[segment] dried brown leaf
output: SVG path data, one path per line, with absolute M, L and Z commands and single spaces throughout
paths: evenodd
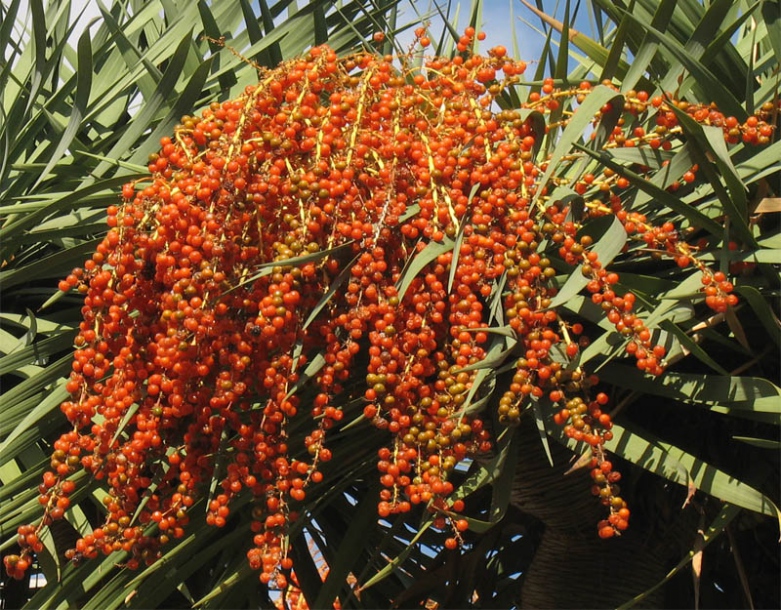
M 588 451 L 580 456 L 564 474 L 567 475 L 572 473 L 578 470 L 586 467 L 590 462 L 593 456 L 592 451 Z
M 760 201 L 755 210 L 755 213 L 759 214 L 764 213 L 776 213 L 781 212 L 781 198 L 777 197 L 765 197 Z
M 701 515 L 700 523 L 694 543 L 692 562 L 692 569 L 694 585 L 694 604 L 695 610 L 699 610 L 700 586 L 702 569 L 703 551 L 705 544 L 705 532 L 704 515 Z
M 729 327 L 736 339 L 745 350 L 752 351 L 744 329 L 737 317 L 733 308 L 728 308 L 725 314 L 726 320 Z

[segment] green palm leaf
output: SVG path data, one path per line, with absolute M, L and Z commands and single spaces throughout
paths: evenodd
M 708 544 L 730 524 L 771 545 L 777 536 L 779 407 L 778 226 L 773 214 L 753 212 L 762 197 L 778 197 L 778 135 L 766 146 L 725 146 L 718 128 L 700 126 L 679 110 L 682 144 L 653 154 L 643 147 L 600 149 L 631 90 L 677 94 L 690 102 L 717 103 L 722 111 L 741 120 L 765 104 L 777 109 L 781 19 L 776 2 L 678 2 L 595 0 L 565 3 L 557 15 L 545 15 L 547 3 L 526 4 L 541 20 L 547 35 L 532 84 L 520 84 L 501 99 L 502 107 L 513 108 L 550 75 L 561 82 L 612 80 L 620 90 L 597 86 L 564 129 L 553 128 L 534 159 L 547 162 L 542 179 L 561 200 L 574 200 L 574 184 L 586 173 L 607 168 L 628 180 L 627 205 L 657 225 L 669 220 L 700 237 L 700 260 L 733 274 L 742 301 L 726 324 L 703 308 L 698 273 L 657 264 L 653 253 L 629 241 L 620 223 L 586 225 L 604 264 L 612 261 L 622 280 L 616 290 L 636 292 L 642 317 L 666 348 L 672 366 L 666 376 L 653 380 L 623 361 L 624 340 L 582 291 L 588 279 L 555 256 L 561 290 L 550 304 L 583 321 L 596 336 L 577 361 L 613 392 L 616 426 L 607 450 L 631 465 L 624 494 L 631 506 L 649 503 L 686 519 L 675 494 L 697 487 L 696 505 L 709 515 Z M 2 294 L 0 317 L 0 552 L 13 552 L 17 527 L 39 518 L 38 487 L 54 442 L 65 426 L 60 410 L 82 303 L 78 295 L 58 293 L 57 283 L 90 256 L 104 234 L 105 209 L 118 203 L 122 183 L 145 180 L 147 159 L 181 119 L 215 102 L 233 98 L 258 79 L 258 71 L 326 42 L 342 54 L 374 46 L 372 33 L 385 31 L 384 53 L 406 48 L 410 31 L 425 21 L 443 20 L 438 47 L 442 53 L 454 53 L 459 10 L 476 29 L 492 30 L 484 21 L 491 3 L 433 3 L 425 11 L 396 0 L 190 2 L 119 0 L 99 7 L 102 16 L 77 38 L 73 3 L 11 0 L 0 7 L 0 282 Z M 515 603 L 522 592 L 518 572 L 534 580 L 533 549 L 543 534 L 539 519 L 523 515 L 533 500 L 514 491 L 530 460 L 561 465 L 558 442 L 579 451 L 549 420 L 550 406 L 543 400 L 528 405 L 527 418 L 536 420 L 544 442 L 521 443 L 520 430 L 496 434 L 495 454 L 454 473 L 455 497 L 465 501 L 468 524 L 463 551 L 448 552 L 424 510 L 391 520 L 377 519 L 376 450 L 386 440 L 361 417 L 359 399 L 343 405 L 351 420 L 331 437 L 336 458 L 325 470 L 326 481 L 309 492 L 289 537 L 302 590 L 311 607 L 327 607 L 338 597 L 343 607 L 387 607 L 396 602 L 473 607 Z M 204 501 L 192 507 L 189 531 L 169 546 L 162 558 L 136 571 L 116 567 L 127 559 L 122 552 L 94 561 L 87 571 L 64 561 L 59 533 L 46 539 L 39 561 L 49 584 L 31 595 L 27 607 L 272 607 L 279 595 L 261 586 L 244 555 L 252 536 L 246 498 L 239 499 L 224 530 L 206 525 Z M 486 300 L 496 320 L 493 346 L 478 370 L 463 411 L 494 410 L 519 347 L 513 332 L 502 320 L 502 284 Z M 86 534 L 102 519 L 104 486 L 79 474 L 80 487 L 65 518 L 71 533 Z M 452 252 L 455 269 L 464 235 L 459 233 L 411 254 L 397 284 L 401 296 L 414 289 L 416 276 L 441 255 Z M 564 555 L 544 577 L 550 583 L 563 571 L 575 589 L 592 585 Z M 547 497 L 552 512 L 576 501 L 575 472 Z M 669 186 L 696 163 L 704 179 L 690 189 L 671 194 Z M 305 395 L 324 356 L 318 353 L 289 392 Z M 678 567 L 656 580 L 660 591 L 691 558 L 691 546 L 681 545 L 671 564 Z M 631 596 L 605 603 L 641 603 L 657 589 L 639 581 Z M 327 314 L 339 282 L 324 294 L 304 326 Z M 588 8 L 598 29 L 591 33 L 571 16 Z M 677 483 L 660 495 L 644 476 Z M 594 126 L 591 118 L 609 101 L 617 106 Z M 519 111 L 544 132 L 543 114 Z M 303 426 L 291 430 L 291 445 L 303 446 Z M 739 586 L 728 585 L 730 602 L 743 603 Z M 713 544 L 707 551 L 724 560 L 730 551 Z M 580 536 L 596 546 L 591 521 Z M 574 109 L 563 104 L 554 116 L 561 119 Z M 660 518 L 648 531 L 667 531 Z M 319 260 L 321 252 L 289 263 Z M 644 178 L 645 166 L 657 171 L 651 180 Z

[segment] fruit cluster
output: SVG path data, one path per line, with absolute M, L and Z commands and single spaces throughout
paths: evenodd
M 599 381 L 577 364 L 580 350 L 587 342 L 582 325 L 551 304 L 560 286 L 560 270 L 577 266 L 593 302 L 601 307 L 641 369 L 655 375 L 663 372 L 665 352 L 635 310 L 636 296 L 618 286 L 619 276 L 600 261 L 585 225 L 595 217 L 613 215 L 638 242 L 686 264 L 697 259 L 674 226 L 651 227 L 644 215 L 624 208 L 627 179 L 612 171 L 579 176 L 573 187 L 587 199 L 581 214 L 547 194 L 557 181 L 541 184 L 548 163 L 538 151 L 547 132 L 532 118 L 556 112 L 563 102 L 584 101 L 594 88 L 589 82 L 563 90 L 547 79 L 520 109 L 496 110 L 503 93 L 517 85 L 526 65 L 496 46 L 484 56 L 469 51 L 477 34 L 468 28 L 453 59 L 430 58 L 414 69 L 409 59 L 361 53 L 342 58 L 324 46 L 266 72 L 237 99 L 211 105 L 199 116 L 186 116 L 149 160 L 150 179 L 124 185 L 121 204 L 108 208 L 108 234 L 82 270 L 75 270 L 59 287 L 84 293 L 83 316 L 63 411 L 73 427 L 57 441 L 40 490 L 43 521 L 18 530 L 22 554 L 5 559 L 10 575 L 21 575 L 39 547 L 39 529 L 65 514 L 76 470 L 84 469 L 105 487 L 105 521 L 68 551 L 75 560 L 125 550 L 128 568 L 157 561 L 167 540 L 183 536 L 193 504 L 206 496 L 209 524 L 224 527 L 237 494 L 251 496 L 253 544 L 246 556 L 264 583 L 286 588 L 292 563 L 287 554 L 287 530 L 311 485 L 324 478 L 320 466 L 331 459 L 327 434 L 345 415 L 362 417 L 388 433 L 388 446 L 378 448 L 381 518 L 422 504 L 434 513 L 435 525 L 453 530 L 445 546 L 455 548 L 469 523 L 458 516 L 464 501 L 452 499 L 451 471 L 469 455 L 490 450 L 490 419 L 479 412 L 494 390 L 478 378 L 496 334 L 513 337 L 517 347 L 502 360 L 511 366 L 494 414 L 500 424 L 515 425 L 532 400 L 548 402 L 567 435 L 591 446 L 594 491 L 611 513 L 598 530 L 606 538 L 628 527 L 629 513 L 602 445 L 612 437 L 607 395 L 594 387 Z M 700 121 L 723 126 L 726 140 L 761 141 L 768 128 L 762 114 L 741 125 L 712 108 L 649 98 L 645 92 L 629 93 L 620 120 L 604 146 L 671 147 L 680 134 L 670 103 Z M 731 284 L 703 266 L 708 304 L 716 309 L 732 304 Z M 291 425 L 307 428 L 304 446 L 291 446 Z M 658 127 L 648 134 L 639 126 L 654 116 Z

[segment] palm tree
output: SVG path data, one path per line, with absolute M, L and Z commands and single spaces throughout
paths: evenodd
M 612 410 L 611 460 L 623 473 L 623 494 L 632 509 L 632 525 L 622 536 L 602 541 L 595 532 L 604 510 L 591 494 L 591 477 L 577 457 L 589 452 L 554 423 L 555 409 L 544 400 L 524 402 L 521 426 L 505 428 L 496 414 L 518 355 L 502 333 L 480 373 L 485 419 L 495 439 L 491 450 L 457 466 L 450 478 L 468 527 L 454 550 L 425 509 L 378 518 L 377 451 L 390 437 L 361 418 L 363 400 L 341 398 L 345 419 L 329 433 L 327 446 L 334 458 L 322 467 L 324 481 L 308 490 L 288 537 L 298 587 L 270 592 L 246 562 L 253 535 L 249 494 L 237 496 L 224 529 L 207 524 L 208 491 L 193 507 L 184 536 L 168 544 L 161 558 L 134 572 L 121 552 L 93 560 L 89 573 L 64 553 L 103 520 L 106 483 L 75 473 L 78 486 L 64 519 L 53 522 L 35 556 L 37 577 L 3 581 L 5 607 L 281 607 L 327 607 L 337 598 L 342 607 L 597 607 L 643 605 L 777 606 L 777 562 L 779 381 L 778 260 L 778 82 L 781 15 L 775 2 L 592 2 L 571 3 L 557 19 L 526 2 L 546 41 L 532 76 L 500 93 L 496 105 L 515 110 L 533 93 L 544 94 L 549 80 L 559 90 L 612 81 L 589 98 L 569 95 L 546 114 L 524 110 L 527 119 L 552 125 L 534 154 L 556 181 L 555 197 L 584 209 L 597 198 L 576 186 L 605 170 L 626 180 L 623 204 L 658 227 L 670 221 L 700 248 L 697 259 L 730 276 L 740 304 L 716 314 L 702 303 L 698 272 L 661 260 L 651 247 L 624 247 L 627 235 L 597 217 L 584 227 L 602 253 L 611 251 L 622 291 L 634 291 L 645 325 L 667 349 L 668 371 L 652 379 L 624 355 L 624 342 L 589 301 L 576 271 L 549 248 L 560 278 L 558 306 L 566 320 L 580 320 L 594 340 L 580 352 L 579 365 L 598 373 Z M 106 234 L 106 210 L 119 204 L 123 185 L 148 175 L 147 162 L 178 123 L 213 103 L 237 98 L 264 70 L 326 42 L 343 57 L 360 49 L 405 50 L 401 41 L 427 19 L 446 21 L 441 37 L 428 32 L 442 55 L 458 54 L 453 7 L 437 7 L 405 24 L 397 1 L 295 2 L 180 3 L 115 0 L 73 47 L 71 2 L 30 3 L 28 15 L 17 0 L 1 7 L 0 201 L 1 309 L 0 548 L 5 556 L 18 554 L 17 527 L 40 520 L 39 487 L 57 439 L 69 426 L 61 413 L 84 297 L 57 285 L 88 258 Z M 684 100 L 691 106 L 714 103 L 740 125 L 759 112 L 772 128 L 759 145 L 739 142 L 726 147 L 719 127 L 694 120 L 676 105 L 678 123 L 669 150 L 589 145 L 631 119 L 647 129 L 656 114 L 650 106 L 633 119 L 620 109 L 638 99 L 637 91 Z M 595 32 L 591 37 L 570 27 L 577 11 L 588 11 Z M 303 447 L 306 425 L 292 425 L 288 444 Z M 476 0 L 469 7 L 470 24 L 478 27 L 483 3 Z M 669 188 L 692 166 L 699 167 L 691 183 Z M 409 280 L 422 269 L 413 259 L 405 269 Z M 360 389 L 366 371 L 345 382 Z M 569 113 L 591 103 L 592 115 Z

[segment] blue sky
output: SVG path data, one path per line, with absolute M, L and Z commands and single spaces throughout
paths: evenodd
M 486 49 L 498 45 L 504 45 L 512 55 L 529 63 L 535 62 L 539 57 L 545 40 L 539 18 L 518 0 L 484 0 L 483 5 L 481 29 L 487 33 L 487 39 L 484 44 Z M 414 5 L 419 13 L 424 14 L 434 11 L 433 0 L 403 0 L 399 7 L 400 13 L 399 23 L 404 23 L 415 18 Z M 468 24 L 473 3 L 469 0 L 451 1 L 451 13 L 453 20 L 458 13 L 458 31 L 462 31 Z M 572 6 L 582 4 L 576 16 L 574 27 L 586 33 L 590 32 L 588 13 L 584 3 L 572 2 Z M 549 14 L 561 20 L 564 15 L 564 1 L 551 1 L 547 0 L 542 2 L 543 9 Z M 432 19 L 431 29 L 435 32 L 441 31 L 441 19 Z M 437 0 L 440 6 L 447 6 L 449 0 Z

